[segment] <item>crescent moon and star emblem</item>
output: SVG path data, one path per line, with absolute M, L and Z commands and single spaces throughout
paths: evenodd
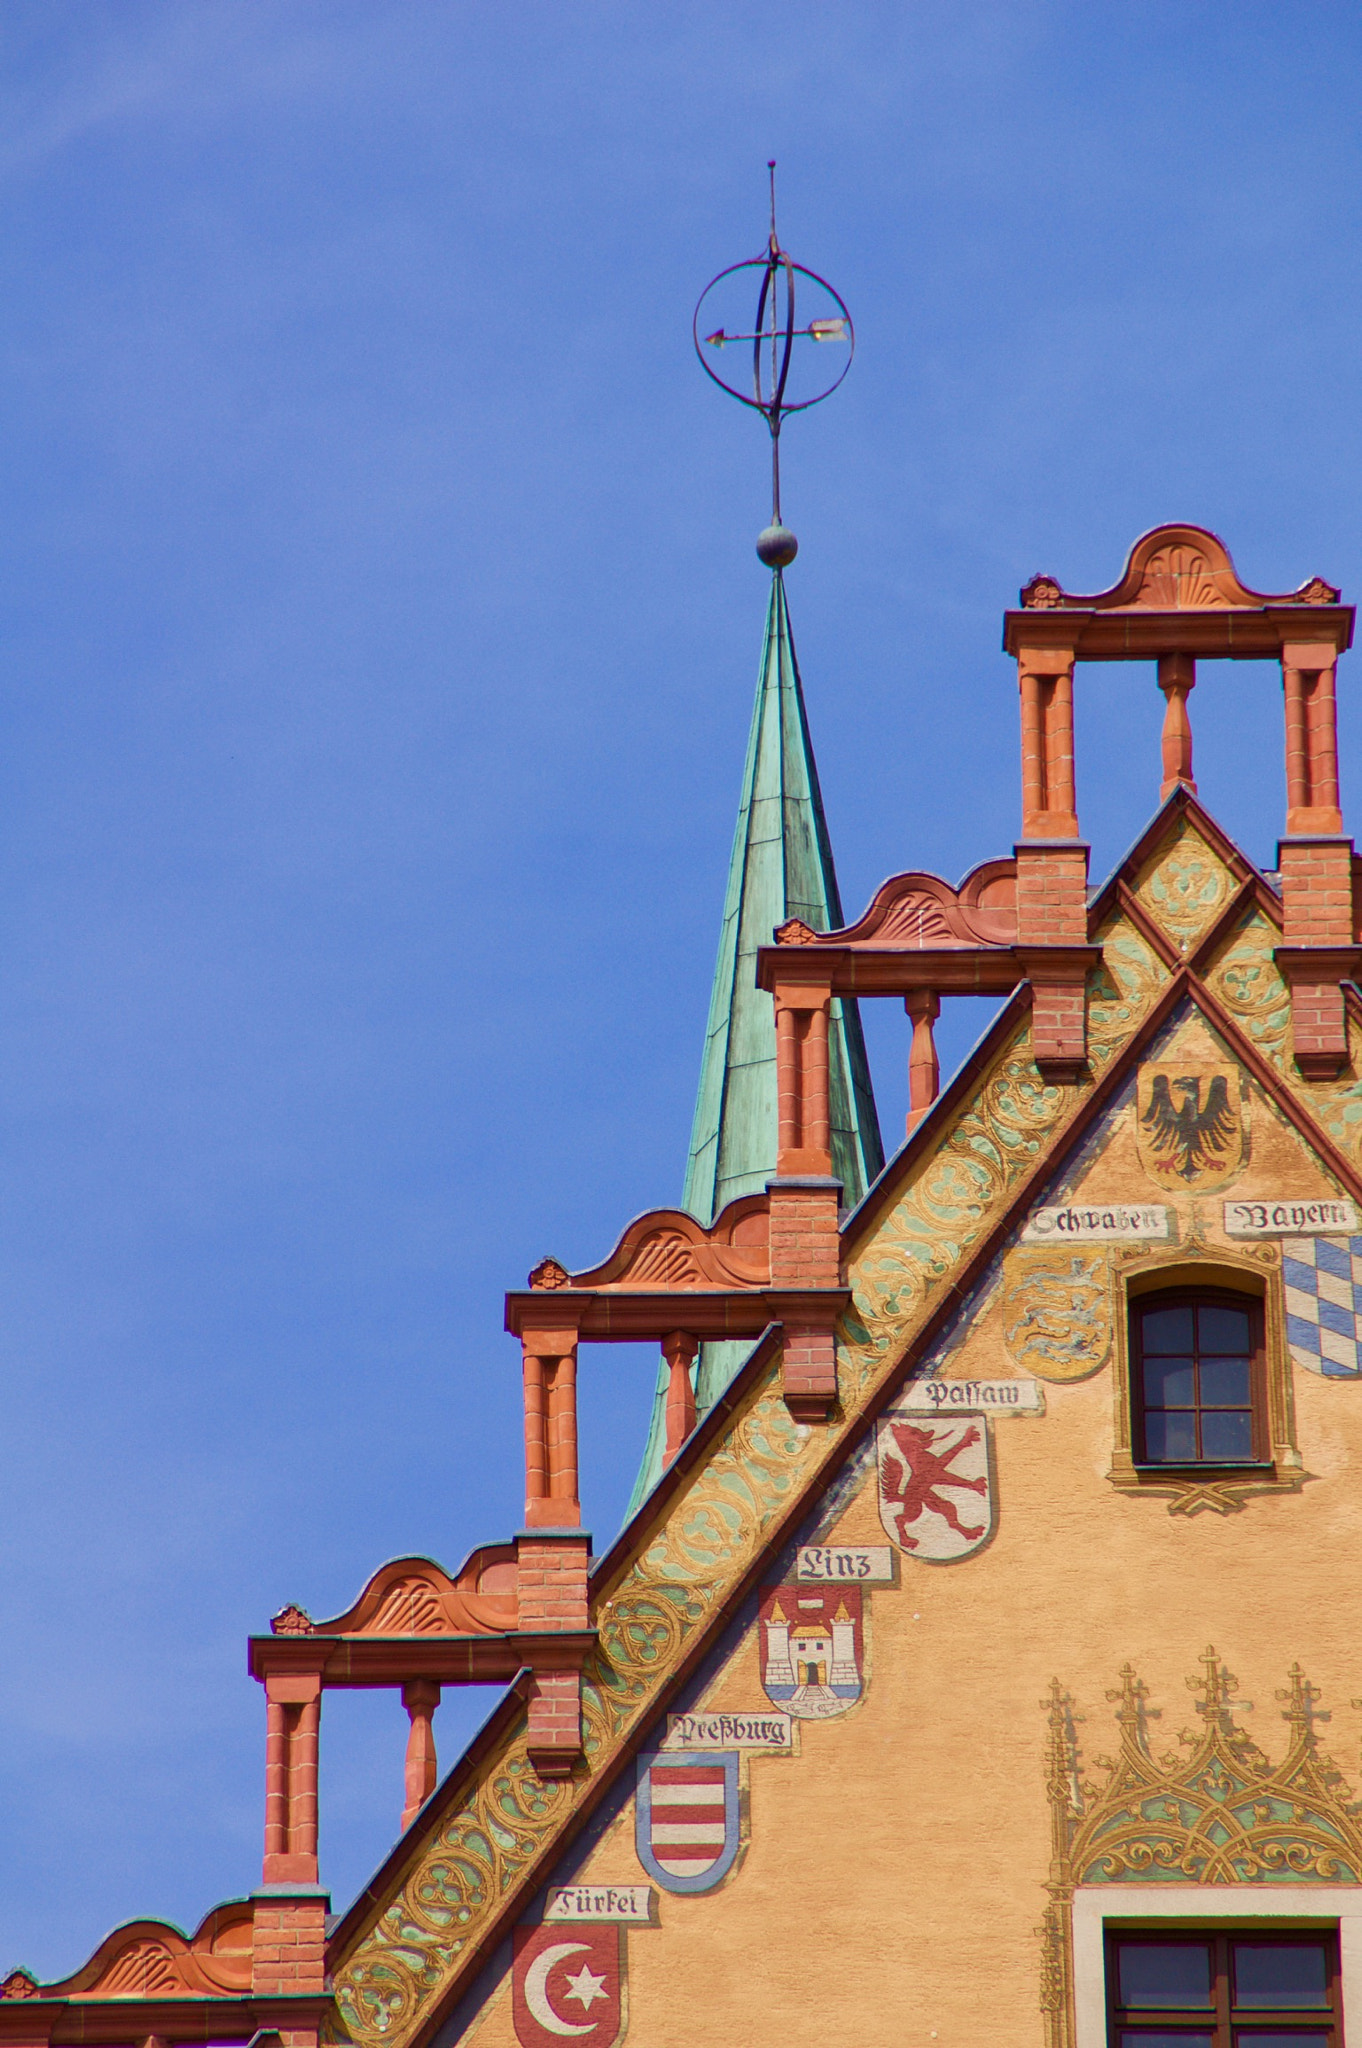
M 582 2040 L 591 2048 L 613 2048 L 621 2033 L 622 1928 L 615 1924 L 574 1931 L 566 1940 L 562 1927 L 544 1926 L 517 1929 L 514 1950 L 514 2018 L 517 2037 L 525 2048 L 547 2048 L 548 2043 L 570 2039 Z

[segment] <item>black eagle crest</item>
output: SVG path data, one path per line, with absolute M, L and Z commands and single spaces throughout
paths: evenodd
M 1218 1165 L 1237 1134 L 1237 1120 L 1229 1104 L 1228 1083 L 1224 1074 L 1211 1077 L 1204 1108 L 1201 1103 L 1201 1076 L 1172 1077 L 1159 1073 L 1153 1077 L 1150 1100 L 1140 1122 L 1150 1132 L 1159 1165 L 1192 1182 L 1205 1165 Z M 1179 1091 L 1181 1102 L 1175 1107 L 1173 1090 Z

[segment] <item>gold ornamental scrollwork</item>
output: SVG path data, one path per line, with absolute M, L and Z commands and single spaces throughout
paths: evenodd
M 1236 1681 L 1212 1648 L 1206 1649 L 1201 1675 L 1188 1679 L 1202 1725 L 1177 1737 L 1181 1748 L 1155 1754 L 1149 1725 L 1161 1717 L 1131 1665 L 1122 1667 L 1119 1686 L 1107 1693 L 1119 1731 L 1117 1755 L 1096 1760 L 1092 1779 L 1083 1774 L 1073 1701 L 1056 1678 L 1047 1701 L 1046 1784 L 1051 1813 L 1050 1905 L 1041 1928 L 1041 2008 L 1046 2020 L 1047 2048 L 1072 2048 L 1074 2033 L 1072 1986 L 1072 1898 L 1079 1884 L 1356 1884 L 1362 1882 L 1362 1808 L 1318 1740 L 1320 1692 L 1294 1664 L 1277 1696 L 1290 1732 L 1283 1758 L 1274 1764 L 1234 1720 Z

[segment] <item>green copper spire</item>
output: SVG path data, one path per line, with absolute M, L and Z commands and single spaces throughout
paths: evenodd
M 731 1199 L 762 1190 L 775 1171 L 777 1130 L 776 1045 L 772 998 L 756 985 L 756 953 L 780 923 L 797 916 L 817 932 L 835 929 L 844 922 L 804 704 L 781 570 L 772 579 L 760 675 L 748 745 L 682 1205 L 706 1225 Z M 883 1152 L 857 1004 L 834 998 L 829 1036 L 832 1172 L 843 1181 L 845 1204 L 855 1205 L 883 1166 Z M 697 1407 L 701 1414 L 711 1407 L 751 1348 L 742 1342 L 704 1344 L 697 1370 Z M 666 1366 L 662 1366 L 645 1458 L 629 1506 L 632 1514 L 660 1475 L 664 1450 Z

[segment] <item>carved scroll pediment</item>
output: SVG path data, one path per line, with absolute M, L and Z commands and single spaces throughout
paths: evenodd
M 574 1288 L 664 1291 L 719 1289 L 767 1284 L 769 1277 L 769 1221 L 766 1195 L 744 1196 L 726 1206 L 708 1230 L 683 1210 L 661 1210 L 649 1212 L 629 1225 L 609 1258 L 593 1269 L 571 1276 Z
M 516 1628 L 518 1616 L 513 1547 L 491 1546 L 475 1552 L 456 1580 L 431 1559 L 407 1558 L 390 1561 L 375 1572 L 352 1607 L 337 1617 L 315 1624 L 316 1633 L 328 1636 L 438 1636 L 499 1633 Z
M 957 889 L 931 873 L 912 872 L 890 878 L 878 891 L 860 921 L 816 942 L 837 947 L 901 947 L 908 950 L 935 950 L 1010 945 L 1016 939 L 1015 860 L 1004 859 L 987 862 L 971 871 Z
M 14 2000 L 35 1998 L 41 1995 L 40 1987 L 36 1979 L 26 1969 L 16 1968 L 0 1981 L 0 2000 Z
M 142 1920 L 113 1931 L 82 1968 L 63 1981 L 38 1988 L 36 1995 L 99 1999 L 207 1998 L 244 1993 L 250 1989 L 252 1960 L 252 1907 L 248 1901 L 214 1909 L 189 1939 L 168 1923 Z
M 1193 526 L 1176 524 L 1158 527 L 1135 542 L 1120 581 L 1108 591 L 1083 595 L 1065 592 L 1052 576 L 1034 576 L 1019 594 L 1021 606 L 1028 610 L 1085 609 L 1105 610 L 1118 609 L 1170 611 L 1205 610 L 1272 605 L 1333 605 L 1339 603 L 1340 591 L 1316 575 L 1291 593 L 1271 595 L 1249 589 L 1240 579 L 1225 544 L 1213 532 Z

